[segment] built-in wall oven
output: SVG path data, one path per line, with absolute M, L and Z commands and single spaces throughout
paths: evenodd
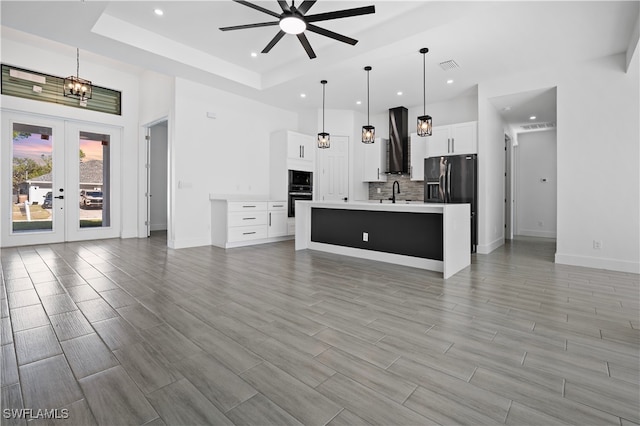
M 288 183 L 288 217 L 295 217 L 295 201 L 300 200 L 313 200 L 313 176 L 312 172 L 293 170 L 288 171 L 289 176 Z

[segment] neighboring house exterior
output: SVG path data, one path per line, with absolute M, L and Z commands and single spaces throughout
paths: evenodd
M 103 180 L 103 162 L 99 160 L 80 161 L 80 168 L 79 172 L 80 178 L 80 185 L 77 191 L 84 190 L 102 190 Z M 28 200 L 33 204 L 35 203 L 42 204 L 47 192 L 52 191 L 52 177 L 51 172 L 47 174 L 35 177 L 20 184 L 20 193 L 24 194 L 28 194 Z

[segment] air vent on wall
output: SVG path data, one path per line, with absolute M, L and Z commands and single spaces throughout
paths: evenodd
M 449 61 L 442 62 L 440 63 L 440 67 L 444 70 L 449 70 L 459 68 L 459 65 L 453 60 L 447 60 Z
M 556 127 L 554 122 L 549 122 L 547 123 L 536 123 L 524 125 L 520 126 L 525 130 L 535 130 L 552 128 Z

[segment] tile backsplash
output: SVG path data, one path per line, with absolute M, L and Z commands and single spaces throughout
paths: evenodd
M 377 200 L 381 199 L 386 200 L 392 198 L 392 188 L 393 182 L 397 180 L 400 186 L 400 193 L 395 195 L 397 200 L 401 200 L 424 201 L 424 181 L 411 181 L 409 174 L 405 175 L 387 175 L 387 182 L 373 182 L 369 183 L 369 200 Z M 380 193 L 376 192 L 380 187 Z

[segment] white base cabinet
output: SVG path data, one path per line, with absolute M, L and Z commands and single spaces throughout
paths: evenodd
M 212 199 L 212 223 L 211 227 L 212 233 L 211 239 L 212 245 L 224 248 L 229 248 L 257 244 L 279 241 L 290 238 L 287 234 L 287 213 L 285 201 L 232 201 L 224 199 Z
M 288 235 L 288 228 L 287 205 L 285 201 L 275 202 L 268 202 L 268 228 L 267 237 L 279 237 Z

